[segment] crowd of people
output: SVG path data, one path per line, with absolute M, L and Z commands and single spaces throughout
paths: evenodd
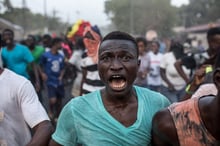
M 165 46 L 156 37 L 149 41 L 143 36 L 135 37 L 125 32 L 113 31 L 102 37 L 100 30 L 95 26 L 85 26 L 81 37 L 77 37 L 73 42 L 66 37 L 53 37 L 47 33 L 41 37 L 30 34 L 23 40 L 19 42 L 14 39 L 14 32 L 9 29 L 3 30 L 1 36 L 0 65 L 0 93 L 2 97 L 0 104 L 0 145 L 19 146 L 43 145 L 58 146 L 62 145 L 66 146 L 70 145 L 81 146 L 86 145 L 90 146 L 105 145 L 114 146 L 118 145 L 129 146 L 140 146 L 147 145 L 164 146 L 168 145 L 183 146 L 193 145 L 198 146 L 220 146 L 220 129 L 218 125 L 220 121 L 220 27 L 210 28 L 207 32 L 208 49 L 203 48 L 200 41 L 197 47 L 199 54 L 206 53 L 207 58 L 198 59 L 198 54 L 191 52 L 188 46 L 184 45 L 184 41 L 172 40 L 167 48 L 160 49 Z M 71 94 L 69 102 L 62 104 L 67 92 Z M 71 83 L 71 91 L 64 88 Z M 44 106 L 44 99 L 48 98 L 48 105 Z

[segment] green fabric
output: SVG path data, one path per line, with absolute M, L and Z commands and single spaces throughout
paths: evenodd
M 40 60 L 40 59 L 42 55 L 45 51 L 45 49 L 41 46 L 35 46 L 35 47 L 31 52 L 34 59 L 34 63 L 39 64 Z M 32 70 L 32 68 L 29 64 L 28 69 L 28 70 L 30 74 Z
M 39 64 L 40 59 L 41 55 L 45 52 L 45 49 L 41 46 L 35 46 L 34 50 L 32 50 L 32 54 L 34 58 L 34 62 L 38 64 Z
M 106 110 L 104 106 L 100 95 L 100 91 L 96 91 L 83 96 L 74 98 L 64 107 L 59 117 L 55 133 L 51 137 L 58 143 L 65 146 L 74 146 L 78 144 L 82 144 L 84 146 L 145 146 L 150 145 L 151 137 L 152 119 L 155 113 L 162 108 L 166 107 L 170 104 L 167 98 L 159 93 L 143 88 L 135 86 L 138 98 L 138 108 L 137 119 L 135 123 L 129 127 L 126 127 L 120 123 L 109 114 Z

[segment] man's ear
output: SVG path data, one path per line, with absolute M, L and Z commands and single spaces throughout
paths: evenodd
M 140 68 L 141 61 L 142 60 L 138 60 L 138 65 Z
M 218 90 L 220 90 L 220 68 L 219 68 L 215 70 L 213 74 L 213 81 L 215 84 Z

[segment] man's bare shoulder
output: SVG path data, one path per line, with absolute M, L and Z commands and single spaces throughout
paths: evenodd
M 172 117 L 168 109 L 169 108 L 165 108 L 165 109 L 158 111 L 155 115 L 153 119 L 153 125 L 157 127 L 152 127 L 155 128 L 160 129 L 161 132 L 165 132 L 171 130 L 169 129 L 175 128 L 175 125 L 174 125 Z
M 163 146 L 168 145 L 178 145 L 178 138 L 174 122 L 173 121 L 172 117 L 168 109 L 169 108 L 164 108 L 166 109 L 161 110 L 155 114 L 155 115 L 153 119 L 152 125 L 153 129 L 153 142 L 155 145 L 159 145 Z

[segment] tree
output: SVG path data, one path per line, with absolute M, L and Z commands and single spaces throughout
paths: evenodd
M 12 11 L 13 9 L 13 7 L 10 0 L 4 0 L 3 3 L 4 7 L 8 10 L 6 11 Z
M 0 9 L 1 11 L 3 7 L 4 9 L 5 7 L 6 11 L 13 11 L 13 7 L 10 0 L 1 0 L 0 3 Z
M 28 8 L 13 8 L 13 11 L 6 11 L 2 14 L 0 14 L 0 17 L 5 19 L 15 24 L 22 26 L 25 30 L 26 33 L 31 32 L 35 30 L 43 30 L 39 33 L 42 33 L 45 27 L 45 16 L 44 16 L 41 14 L 35 14 L 31 12 Z M 66 27 L 66 24 L 62 23 L 58 17 L 52 16 L 54 17 L 47 17 L 47 23 L 49 30 L 59 33 L 65 31 Z
M 136 34 L 144 35 L 145 34 L 147 30 L 152 29 L 156 30 L 157 32 L 163 36 L 166 36 L 171 34 L 171 28 L 174 26 L 177 19 L 176 16 L 177 9 L 170 4 L 170 0 L 140 0 L 136 1 L 130 0 L 107 0 L 105 3 L 105 12 L 110 18 L 117 28 L 117 29 Z
M 194 25 L 203 24 L 207 23 L 214 22 L 218 19 L 220 18 L 220 12 L 219 14 L 220 5 L 220 1 L 218 0 L 190 0 L 190 1 L 189 5 L 183 6 L 179 9 L 179 14 L 182 20 L 182 24 L 187 27 L 193 26 Z

